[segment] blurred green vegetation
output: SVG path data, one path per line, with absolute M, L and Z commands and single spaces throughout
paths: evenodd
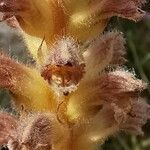
M 142 21 L 136 24 L 134 22 L 118 18 L 113 18 L 110 23 L 108 27 L 109 31 L 111 29 L 117 29 L 123 32 L 125 36 L 127 42 L 126 46 L 127 50 L 127 54 L 126 56 L 128 61 L 125 66 L 129 68 L 130 70 L 134 70 L 137 75 L 137 77 L 142 79 L 148 83 L 149 83 L 150 77 L 150 15 L 148 14 Z M 142 137 L 137 137 L 130 135 L 120 134 L 115 136 L 108 139 L 103 146 L 103 150 L 150 150 L 150 122 L 148 122 L 144 127 L 145 135 Z M 23 43 L 20 37 L 16 32 L 17 31 L 12 30 L 8 27 L 4 27 L 4 24 L 0 24 L 0 45 L 1 49 L 10 50 L 6 52 L 15 57 L 24 63 L 33 63 L 33 61 L 29 54 L 27 53 L 26 48 Z M 0 105 L 1 107 L 9 110 L 10 106 L 9 101 L 11 99 L 8 93 L 8 92 L 1 88 L 0 93 Z M 146 91 L 144 91 L 143 95 L 148 102 L 150 103 L 150 88 Z M 150 11 L 150 3 L 148 4 L 147 4 L 145 8 L 149 11 Z

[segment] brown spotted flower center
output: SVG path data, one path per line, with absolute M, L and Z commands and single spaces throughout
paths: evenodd
M 55 83 L 59 86 L 65 87 L 73 85 L 77 85 L 83 76 L 84 72 L 84 64 L 78 65 L 79 66 L 74 66 L 70 63 L 68 62 L 67 64 L 63 65 L 50 65 L 46 66 L 44 70 L 43 70 L 41 74 L 44 79 L 48 81 L 50 83 L 54 82 Z

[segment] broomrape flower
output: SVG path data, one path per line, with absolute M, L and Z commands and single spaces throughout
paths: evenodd
M 1 18 L 6 21 L 12 26 L 17 26 L 18 22 L 23 31 L 22 33 L 24 37 L 24 39 L 35 59 L 37 59 L 37 50 L 42 39 L 45 37 L 46 46 L 43 45 L 43 51 L 47 51 L 52 43 L 60 36 L 70 36 L 74 37 L 80 41 L 78 42 L 84 42 L 88 39 L 90 39 L 94 37 L 102 32 L 106 26 L 109 20 L 113 16 L 117 16 L 129 19 L 135 21 L 139 21 L 146 13 L 139 8 L 145 3 L 145 0 L 93 0 L 95 1 L 87 0 L 28 0 L 0 0 L 0 10 L 3 14 Z
M 147 84 L 136 78 L 134 74 L 127 71 L 121 67 L 125 61 L 124 57 L 125 51 L 123 34 L 117 31 L 108 32 L 100 35 L 93 39 L 95 35 L 103 30 L 110 17 L 114 16 L 119 16 L 137 21 L 145 14 L 139 7 L 144 3 L 140 0 L 126 0 L 117 1 L 113 0 L 79 1 L 56 1 L 46 0 L 42 1 L 36 0 L 15 0 L 11 1 L 7 0 L 0 0 L 0 10 L 4 13 L 3 19 L 9 20 L 9 25 L 16 25 L 23 30 L 22 32 L 30 42 L 29 49 L 34 44 L 39 47 L 37 52 L 35 48 L 37 64 L 35 68 L 32 66 L 27 66 L 16 61 L 3 54 L 0 55 L 0 87 L 4 88 L 9 90 L 13 98 L 13 104 L 16 108 L 18 114 L 14 115 L 4 112 L 0 112 L 0 144 L 11 150 L 69 150 L 94 150 L 110 136 L 121 131 L 129 132 L 138 135 L 142 135 L 142 126 L 146 123 L 149 118 L 150 112 L 150 107 L 139 94 L 147 87 Z M 37 37 L 44 40 L 31 40 L 31 36 Z M 86 40 L 91 39 L 87 46 Z M 55 35 L 59 35 L 56 39 Z
M 7 146 L 10 150 L 57 150 L 62 149 L 67 150 L 90 149 L 96 149 L 99 143 L 102 143 L 109 136 L 117 132 L 122 131 L 130 132 L 136 134 L 143 134 L 141 128 L 146 122 L 150 113 L 150 107 L 143 99 L 139 97 L 139 93 L 146 88 L 146 83 L 138 79 L 131 73 L 117 67 L 123 63 L 124 47 L 125 42 L 121 33 L 116 31 L 103 34 L 93 42 L 85 52 L 80 52 L 80 47 L 74 39 L 70 38 L 63 38 L 58 40 L 51 49 L 48 55 L 45 56 L 43 64 L 37 70 L 18 63 L 4 55 L 0 55 L 0 86 L 4 88 L 9 89 L 14 98 L 14 102 L 20 112 L 18 116 L 10 115 L 4 112 L 1 112 L 0 117 L 0 130 L 1 134 L 0 143 Z M 112 71 L 107 68 L 111 66 L 115 69 Z

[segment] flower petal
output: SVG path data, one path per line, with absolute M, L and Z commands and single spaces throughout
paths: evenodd
M 69 117 L 69 121 L 75 123 L 77 122 L 88 121 L 87 127 L 79 139 L 82 144 L 86 142 L 89 146 L 93 144 L 94 145 L 99 142 L 103 142 L 107 138 L 112 135 L 121 130 L 130 131 L 134 132 L 138 134 L 141 130 L 141 128 L 147 121 L 149 117 L 149 105 L 141 101 L 138 101 L 139 95 L 142 90 L 146 88 L 146 84 L 140 80 L 135 78 L 133 74 L 122 70 L 116 70 L 108 73 L 104 73 L 98 78 L 94 80 L 90 80 L 86 82 L 81 83 L 76 91 L 72 94 L 68 103 L 67 113 Z
M 32 69 L 16 62 L 8 57 L 4 56 L 5 55 L 0 55 L 0 86 L 9 90 L 10 90 L 14 98 L 15 104 L 18 105 L 28 106 L 28 109 L 35 110 L 50 110 L 50 111 L 55 109 L 54 107 L 56 103 L 56 101 L 54 93 L 48 85 L 48 84 L 38 73 L 35 69 Z
M 7 144 L 9 140 L 14 139 L 17 137 L 16 129 L 18 126 L 17 119 L 13 116 L 9 114 L 4 112 L 0 112 L 0 145 L 3 145 Z
M 38 37 L 43 38 L 45 35 L 46 43 L 49 44 L 55 41 L 55 35 L 63 36 L 61 35 L 69 35 L 73 36 L 81 41 L 84 41 L 90 38 L 92 38 L 99 33 L 103 31 L 107 24 L 109 19 L 113 16 L 118 16 L 134 20 L 135 21 L 140 20 L 145 13 L 137 6 L 141 6 L 145 1 L 139 0 L 118 0 L 120 1 L 112 0 L 97 0 L 93 2 L 84 0 L 76 2 L 74 0 L 68 1 L 61 1 L 43 0 L 42 2 L 38 0 L 20 0 L 15 1 L 5 0 L 0 0 L 0 11 L 5 13 L 5 16 L 15 15 L 21 27 L 27 34 Z
M 25 124 L 24 123 L 21 129 L 20 129 L 22 133 L 21 138 L 21 144 L 25 146 L 30 149 L 34 149 L 38 150 L 42 149 L 43 150 L 50 150 L 52 147 L 52 137 L 53 131 L 52 127 L 53 121 L 52 123 L 53 119 L 54 118 L 50 118 L 52 117 L 47 115 L 41 114 L 36 114 L 36 116 L 32 116 L 26 119 L 26 123 L 23 120 L 22 120 Z M 24 125 L 26 124 L 26 126 Z
M 150 106 L 146 103 L 144 99 L 138 99 L 140 100 L 132 101 L 131 105 L 131 109 L 130 112 L 128 112 L 126 121 L 122 124 L 120 124 L 120 126 L 121 130 L 137 135 L 143 135 L 142 127 L 145 123 L 146 125 L 147 120 L 150 119 Z
M 95 116 L 88 120 L 87 121 L 85 117 L 82 121 L 81 119 L 80 122 L 82 127 L 78 127 L 77 130 L 75 130 L 76 135 L 78 135 L 77 138 L 77 142 L 76 146 L 78 143 L 79 148 L 80 150 L 80 148 L 89 150 L 93 149 L 97 149 L 99 145 L 103 143 L 106 138 L 107 138 L 111 135 L 117 132 L 119 129 L 118 125 L 114 118 L 114 112 L 112 108 L 108 102 Z
M 22 29 L 28 34 L 37 37 L 42 38 L 45 36 L 46 43 L 49 44 L 55 41 L 56 35 L 58 36 L 67 35 L 73 36 L 78 39 L 84 41 L 88 39 L 89 38 L 93 37 L 104 30 L 108 21 L 107 19 L 99 21 L 100 20 L 92 21 L 91 16 L 91 14 L 89 14 L 89 9 L 88 4 L 89 2 L 84 0 L 76 2 L 72 0 L 73 1 L 63 1 L 55 0 L 57 1 L 47 0 L 43 0 L 42 2 L 39 0 L 28 0 L 12 1 L 8 0 L 4 1 L 0 0 L 0 12 L 4 12 L 4 16 L 10 16 L 10 14 L 16 16 L 17 19 Z M 82 22 L 83 19 L 86 20 Z M 83 14 L 82 12 L 83 9 Z
M 115 31 L 111 31 L 113 32 L 108 32 L 102 35 L 94 41 L 88 49 L 84 54 L 85 64 L 86 62 L 86 68 L 85 72 L 86 72 L 85 76 L 83 80 L 89 79 L 87 80 L 89 80 L 92 78 L 98 77 L 101 71 L 105 69 L 103 68 L 110 66 L 120 65 L 126 60 L 122 57 L 125 53 L 125 49 L 124 44 L 125 46 L 125 41 L 121 32 Z
M 138 21 L 142 19 L 142 18 L 145 14 L 146 13 L 139 8 L 144 2 L 145 4 L 145 0 L 141 1 L 143 0 L 118 0 L 120 1 L 112 0 L 104 0 L 100 1 L 98 0 L 97 3 L 100 3 L 95 6 L 94 6 L 92 11 L 96 11 L 97 9 L 97 14 L 98 14 L 100 19 L 104 19 L 109 18 L 113 16 L 117 16 L 129 19 L 134 21 Z
M 53 32 L 56 32 L 56 34 L 60 32 L 58 29 L 60 29 L 64 27 L 60 25 L 64 24 L 63 23 L 63 21 L 65 18 L 62 8 L 59 5 L 57 1 L 56 2 L 49 0 L 43 0 L 42 2 L 39 0 L 15 0 L 17 1 L 11 0 L 1 0 L 0 3 L 0 11 L 5 13 L 6 15 L 9 14 L 15 15 L 17 19 L 23 30 L 29 34 L 38 37 L 43 38 L 45 34 L 47 40 L 48 35 L 51 40 L 51 34 L 52 36 Z M 62 20 L 62 22 L 58 24 L 58 20 L 57 17 L 61 17 L 59 19 L 60 22 Z M 58 28 L 54 27 L 54 22 L 57 27 Z M 56 29 L 58 31 L 53 31 Z M 53 18 L 53 14 L 55 18 Z M 48 15 L 45 14 L 50 14 Z
M 60 93 L 69 93 L 76 89 L 76 86 L 82 78 L 84 73 L 84 66 L 85 66 L 82 54 L 81 53 L 80 49 L 77 42 L 72 38 L 69 37 L 67 38 L 64 37 L 56 42 L 50 49 L 50 52 L 46 55 L 43 58 L 43 64 L 41 64 L 41 73 L 42 77 L 46 80 L 53 86 L 55 85 Z
M 80 118 L 91 117 L 93 116 L 101 110 L 105 104 L 106 103 L 114 103 L 118 105 L 120 107 L 126 110 L 130 105 L 130 100 L 133 98 L 137 99 L 141 91 L 146 88 L 146 84 L 142 82 L 142 81 L 135 78 L 133 74 L 125 71 L 116 70 L 116 71 L 111 72 L 102 74 L 100 77 L 94 80 L 90 80 L 85 82 L 81 82 L 81 83 L 76 91 L 71 96 L 68 104 L 68 108 L 67 112 L 71 120 L 77 120 Z
M 29 9 L 30 5 L 29 6 L 29 1 L 27 0 L 20 0 L 22 1 L 18 0 L 0 0 L 0 11 L 3 12 L 9 13 L 13 15 L 17 15 L 17 14 L 25 11 Z
M 79 136 L 77 141 L 83 146 L 86 145 L 88 145 L 88 147 L 97 147 L 97 143 L 103 143 L 108 137 L 113 135 L 118 132 L 123 130 L 123 131 L 131 133 L 136 135 L 143 134 L 142 130 L 142 126 L 146 123 L 148 119 L 150 119 L 149 114 L 150 116 L 150 106 L 142 99 L 137 100 L 133 99 L 132 99 L 130 104 L 130 108 L 120 108 L 114 103 L 109 102 L 104 104 L 102 109 L 92 118 L 88 120 L 84 128 L 84 130 L 80 131 L 81 135 Z M 86 120 L 84 119 L 83 119 L 84 121 Z
M 58 121 L 56 116 L 54 115 L 56 114 L 48 113 L 35 113 L 27 115 L 24 119 L 24 117 L 20 119 L 20 125 L 18 129 L 18 131 L 20 134 L 20 144 L 26 148 L 27 148 L 30 150 L 34 149 L 39 150 L 51 150 L 52 148 L 55 149 L 59 150 L 64 149 L 69 149 L 70 139 L 67 137 L 70 137 L 70 131 L 67 126 L 64 125 L 59 122 Z

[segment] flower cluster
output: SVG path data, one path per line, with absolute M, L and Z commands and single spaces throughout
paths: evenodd
M 146 1 L 138 0 L 72 0 L 68 1 L 64 0 L 4 0 L 0 0 L 1 19 L 6 21 L 9 25 L 15 27 L 21 32 L 28 47 L 36 62 L 36 67 L 24 65 L 3 54 L 0 55 L 0 87 L 4 88 L 9 90 L 13 98 L 13 104 L 18 114 L 15 115 L 4 112 L 0 112 L 0 144 L 6 146 L 10 150 L 81 150 L 94 150 L 110 136 L 121 131 L 129 132 L 138 135 L 143 134 L 141 127 L 149 120 L 150 111 L 150 107 L 139 94 L 147 88 L 147 84 L 141 80 L 136 78 L 134 74 L 122 68 L 122 64 L 127 60 L 124 59 L 125 51 L 125 40 L 122 33 L 118 31 L 112 31 L 101 34 L 109 20 L 113 16 L 117 16 L 137 21 L 141 19 L 145 13 L 140 8 Z

